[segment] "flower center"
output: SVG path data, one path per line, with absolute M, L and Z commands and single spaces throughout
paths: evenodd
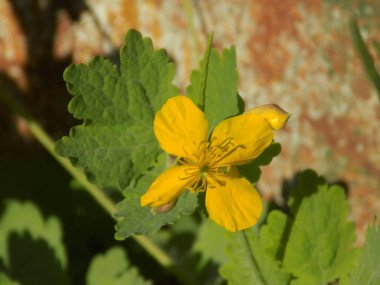
M 243 145 L 238 145 L 234 142 L 233 138 L 227 138 L 220 142 L 216 143 L 217 138 L 213 137 L 211 141 L 208 144 L 206 152 L 206 159 L 211 168 L 219 164 L 222 160 L 230 155 L 238 149 L 241 148 L 245 148 L 245 146 Z
M 206 165 L 202 165 L 204 166 L 201 166 L 199 170 L 201 178 L 202 177 L 206 177 L 207 175 L 208 166 Z
M 203 192 L 209 187 L 215 187 L 215 184 L 222 185 L 226 183 L 219 178 L 225 176 L 230 176 L 230 165 L 218 165 L 222 160 L 239 148 L 245 148 L 245 146 L 235 144 L 232 138 L 227 138 L 220 142 L 216 143 L 217 139 L 214 136 L 210 142 L 201 142 L 194 153 L 186 154 L 186 157 L 181 157 L 177 160 L 178 164 L 192 166 L 192 168 L 186 171 L 185 170 L 186 176 L 179 179 L 187 179 L 192 176 L 197 177 L 193 183 L 194 184 L 188 186 L 191 191 Z

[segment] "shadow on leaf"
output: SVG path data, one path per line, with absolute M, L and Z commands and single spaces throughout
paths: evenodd
M 274 142 L 266 149 L 265 149 L 263 153 L 253 161 L 247 164 L 239 166 L 238 167 L 240 174 L 248 179 L 251 183 L 255 183 L 259 180 L 261 173 L 260 166 L 268 165 L 272 160 L 274 157 L 278 155 L 281 151 L 281 145 L 278 143 Z
M 70 283 L 66 274 L 61 267 L 61 265 L 55 257 L 53 251 L 46 242 L 40 239 L 39 240 L 35 240 L 28 234 L 19 235 L 13 232 L 9 237 L 8 241 L 9 249 L 9 255 L 10 259 L 8 272 L 12 279 L 19 281 L 22 285 L 38 285 L 45 284 L 66 285 Z

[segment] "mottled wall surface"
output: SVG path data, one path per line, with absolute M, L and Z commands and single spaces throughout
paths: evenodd
M 286 129 L 277 133 L 276 138 L 283 145 L 282 153 L 269 166 L 264 168 L 259 187 L 266 197 L 277 197 L 285 179 L 291 179 L 297 171 L 312 168 L 332 180 L 343 180 L 348 186 L 353 212 L 352 218 L 360 223 L 359 230 L 376 215 L 380 214 L 380 102 L 364 71 L 352 45 L 347 21 L 355 12 L 359 18 L 364 37 L 368 41 L 380 38 L 380 14 L 380 1 L 274 0 L 258 1 L 240 0 L 236 1 L 196 0 L 143 1 L 121 0 L 55 1 L 51 0 L 29 1 L 0 0 L 0 83 L 32 106 L 33 111 L 53 136 L 59 136 L 66 132 L 72 121 L 66 110 L 68 96 L 61 78 L 64 67 L 71 63 L 85 62 L 95 55 L 101 54 L 114 57 L 128 29 L 135 28 L 153 39 L 156 46 L 165 48 L 177 65 L 176 83 L 185 91 L 191 69 L 197 66 L 209 32 L 214 32 L 214 46 L 218 48 L 236 46 L 240 76 L 240 93 L 247 103 L 247 108 L 274 101 L 292 114 Z M 26 140 L 30 140 L 21 122 L 0 108 L 1 136 L 7 136 L 9 143 L 3 142 L 2 153 L 11 153 L 18 139 L 14 130 Z

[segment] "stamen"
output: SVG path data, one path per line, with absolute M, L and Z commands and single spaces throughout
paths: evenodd
M 196 192 L 196 188 L 197 188 L 198 181 L 195 182 L 191 185 L 189 185 L 185 188 L 188 190 L 192 192 Z
M 200 164 L 204 164 L 204 163 L 206 152 L 208 142 L 207 141 L 203 141 L 198 145 L 196 153 L 196 159 L 198 163 L 198 165 Z
M 228 175 L 231 169 L 231 167 L 229 164 L 228 166 L 224 166 L 217 168 L 218 174 L 221 175 Z
M 207 147 L 207 141 L 203 141 L 196 145 L 195 142 L 192 142 L 193 147 L 191 148 L 196 150 L 190 154 L 183 146 L 183 151 L 185 154 L 185 156 L 181 158 L 181 159 L 180 163 L 183 164 L 196 166 L 197 165 L 202 164 L 205 159 L 205 154 Z
M 187 186 L 187 189 L 192 192 L 204 192 L 207 188 L 207 181 L 205 177 L 200 179 L 194 182 L 191 185 Z
M 187 165 L 188 164 L 186 160 L 186 158 L 182 157 L 180 157 L 176 159 L 176 163 L 180 164 L 181 165 Z
M 195 173 L 199 173 L 199 169 L 197 168 L 189 168 L 184 170 L 185 174 L 192 175 L 197 174 Z
M 179 180 L 186 180 L 197 175 L 199 173 L 199 169 L 197 168 L 188 168 L 190 169 L 185 169 L 184 172 L 185 175 L 181 176 L 178 177 Z
M 210 143 L 209 144 L 207 151 L 207 161 L 209 162 L 209 166 L 212 167 L 213 165 L 217 165 L 223 159 L 228 156 L 239 148 L 245 148 L 245 146 L 243 145 L 236 145 L 231 137 L 229 138 L 224 139 L 221 143 L 217 144 L 215 144 L 216 137 L 213 137 Z
M 207 186 L 207 180 L 208 179 L 204 178 L 202 179 L 201 180 L 201 184 L 197 190 L 199 192 L 205 192 L 207 188 L 208 184 Z
M 215 183 L 210 183 L 209 181 L 208 186 L 208 187 L 213 188 L 217 187 L 214 185 L 217 184 L 220 186 L 225 186 L 226 182 L 222 180 L 216 178 L 216 176 L 210 175 L 209 178 L 215 182 L 217 183 L 213 184 Z

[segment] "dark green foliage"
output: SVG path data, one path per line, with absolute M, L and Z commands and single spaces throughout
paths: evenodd
M 307 285 L 327 284 L 339 279 L 345 279 L 354 266 L 357 251 L 352 247 L 355 240 L 354 224 L 347 222 L 348 212 L 348 205 L 344 190 L 338 186 L 328 186 L 322 178 L 317 176 L 313 171 L 308 170 L 299 175 L 295 185 L 292 189 L 288 204 L 291 216 L 286 215 L 278 210 L 271 211 L 267 218 L 267 222 L 257 231 L 250 229 L 240 233 L 231 234 L 231 238 L 227 250 L 231 260 L 221 267 L 221 274 L 227 279 L 229 284 L 241 284 L 241 279 L 247 284 L 271 285 L 276 284 Z
M 125 45 L 120 52 L 121 63 L 120 71 L 108 60 L 100 58 L 95 58 L 87 65 L 72 65 L 65 70 L 64 77 L 70 93 L 74 96 L 69 105 L 69 110 L 76 118 L 84 120 L 83 124 L 72 129 L 69 137 L 65 137 L 58 141 L 56 147 L 59 154 L 70 158 L 75 165 L 82 167 L 91 181 L 104 188 L 110 188 L 122 191 L 127 187 L 131 180 L 139 177 L 148 167 L 152 166 L 160 150 L 153 133 L 153 128 L 152 124 L 155 113 L 167 99 L 177 94 L 178 90 L 171 82 L 174 76 L 174 67 L 163 50 L 154 51 L 150 39 L 144 39 L 137 31 L 130 31 L 126 37 Z

